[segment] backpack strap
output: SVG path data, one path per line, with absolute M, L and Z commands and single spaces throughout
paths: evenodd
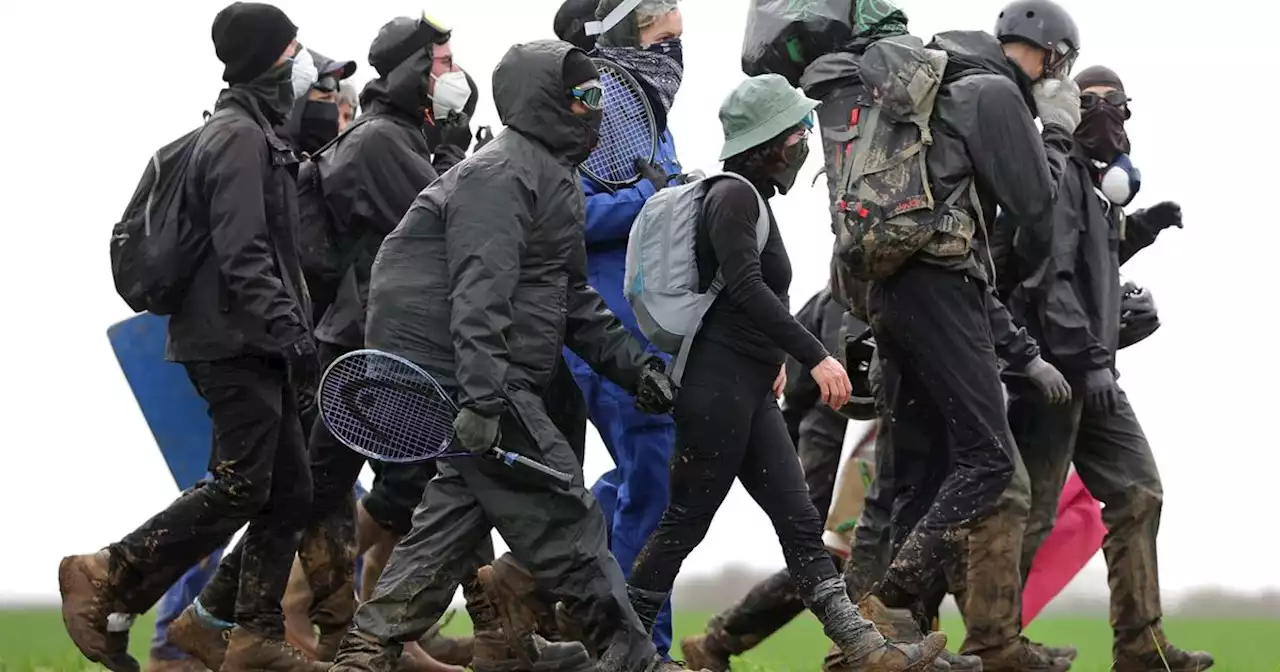
M 667 367 L 669 377 L 678 385 L 682 377 L 693 342 L 702 325 L 702 319 L 725 286 L 724 279 L 719 269 L 716 274 L 709 288 L 700 298 L 698 310 L 698 321 L 682 340 L 680 348 Z M 757 253 L 762 252 L 767 243 L 771 224 L 767 205 L 759 192 L 749 180 L 740 174 L 727 171 L 702 178 L 708 186 L 710 180 L 720 177 L 733 177 L 750 187 L 757 200 L 759 214 L 756 227 Z

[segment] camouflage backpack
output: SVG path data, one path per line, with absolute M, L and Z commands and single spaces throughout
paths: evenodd
M 944 51 L 927 49 L 919 38 L 907 34 L 880 39 L 867 48 L 860 62 L 860 75 L 873 100 L 870 107 L 856 109 L 848 132 L 852 137 L 838 177 L 832 281 L 838 286 L 857 286 L 859 281 L 882 280 L 894 274 L 909 258 L 922 251 L 933 256 L 943 257 L 968 255 L 975 230 L 973 217 L 956 203 L 967 191 L 981 223 L 981 210 L 972 178 L 965 180 L 939 205 L 930 189 L 926 155 L 933 141 L 929 123 L 948 59 Z

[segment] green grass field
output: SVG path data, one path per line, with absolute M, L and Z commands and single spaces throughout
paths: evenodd
M 1217 658 L 1216 672 L 1280 672 L 1280 620 L 1206 620 L 1172 619 L 1165 625 L 1171 637 L 1183 646 L 1211 650 Z M 100 668 L 88 664 L 77 652 L 64 632 L 58 612 L 54 610 L 0 612 L 0 672 L 75 672 Z M 748 655 L 734 668 L 753 672 L 809 672 L 820 669 L 821 660 L 829 645 L 816 621 L 806 614 Z M 1037 640 L 1057 644 L 1071 643 L 1081 648 L 1081 656 L 1072 669 L 1079 672 L 1107 672 L 1110 668 L 1110 633 L 1105 619 L 1054 617 L 1035 622 L 1027 634 Z M 149 617 L 140 617 L 133 630 L 132 651 L 144 662 L 153 625 Z M 700 630 L 709 615 L 686 611 L 676 616 L 677 639 Z M 961 642 L 961 627 L 959 621 L 945 621 L 944 628 L 951 636 L 953 648 Z M 463 612 L 445 630 L 454 634 L 466 634 L 470 629 Z

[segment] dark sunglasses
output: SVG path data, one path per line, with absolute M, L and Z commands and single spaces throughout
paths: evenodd
M 587 107 L 593 110 L 602 110 L 604 106 L 603 96 L 604 96 L 603 88 L 598 84 L 590 84 L 592 85 L 575 87 L 571 91 L 572 97 L 581 102 Z
M 338 91 L 339 87 L 339 82 L 338 78 L 332 75 L 326 75 L 319 78 L 311 88 L 326 93 L 330 93 Z
M 1094 107 L 1101 103 L 1105 103 L 1113 107 L 1124 109 L 1126 119 L 1132 116 L 1127 103 L 1131 100 L 1124 92 L 1118 90 L 1114 90 L 1101 95 L 1093 92 L 1083 92 L 1080 97 L 1081 109 L 1086 110 Z

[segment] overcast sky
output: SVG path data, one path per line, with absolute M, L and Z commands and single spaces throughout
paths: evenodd
M 6 436 L 0 452 L 0 600 L 57 598 L 56 563 L 64 554 L 89 552 L 119 538 L 169 502 L 177 491 L 108 345 L 105 329 L 130 315 L 110 282 L 108 238 L 151 152 L 199 124 L 222 85 L 209 27 L 223 0 L 4 3 L 0 11 L 0 62 L 6 63 L 8 100 L 1 107 L 0 209 L 8 243 L 3 263 L 5 371 L 0 416 Z M 1084 48 L 1076 69 L 1103 63 L 1117 70 L 1134 100 L 1130 134 L 1145 184 L 1135 207 L 1175 198 L 1183 204 L 1187 229 L 1170 231 L 1123 269 L 1154 292 L 1164 326 L 1154 337 L 1120 355 L 1121 377 L 1159 460 L 1165 491 L 1160 564 L 1166 593 L 1208 584 L 1246 590 L 1278 587 L 1270 525 L 1280 442 L 1273 433 L 1279 375 L 1270 327 L 1274 326 L 1277 218 L 1272 163 L 1276 148 L 1270 114 L 1274 75 L 1268 44 L 1280 13 L 1270 2 L 1218 19 L 1201 4 L 1065 0 L 1080 26 Z M 748 4 L 742 0 L 685 0 L 686 77 L 669 120 L 684 167 L 714 169 L 721 134 L 716 114 L 720 101 L 742 78 L 738 60 Z M 476 121 L 497 125 L 488 86 L 491 71 L 511 43 L 549 37 L 558 0 L 500 0 L 438 3 L 428 0 L 427 10 L 455 26 L 454 57 L 484 88 Z M 414 15 L 422 6 L 410 2 L 297 0 L 278 2 L 300 28 L 299 41 L 335 58 L 359 61 L 358 85 L 374 75 L 364 59 L 380 25 L 397 15 Z M 825 184 L 807 185 L 822 165 L 816 136 L 810 161 L 792 195 L 773 201 L 796 270 L 792 293 L 795 308 L 824 284 L 830 245 Z M 766 517 L 736 485 L 704 543 L 684 565 L 686 572 L 708 572 L 730 562 L 780 568 L 783 559 Z M 951 29 L 991 29 L 1002 0 L 899 0 L 918 36 Z M 613 466 L 593 435 L 586 466 L 588 481 Z

